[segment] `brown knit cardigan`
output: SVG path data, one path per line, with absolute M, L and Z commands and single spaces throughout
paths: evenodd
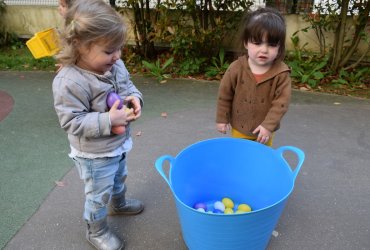
M 230 123 L 232 127 L 240 132 L 251 136 L 254 129 L 260 125 L 272 132 L 278 130 L 280 126 L 280 122 L 282 118 L 287 111 L 291 95 L 291 86 L 290 69 L 284 62 L 276 62 L 258 83 L 257 83 L 248 63 L 248 56 L 241 56 L 229 66 L 221 81 L 218 93 L 216 123 Z

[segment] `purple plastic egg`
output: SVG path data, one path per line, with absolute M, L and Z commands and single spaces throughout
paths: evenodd
M 193 208 L 198 210 L 200 208 L 205 209 L 203 210 L 207 211 L 207 205 L 204 203 L 197 203 L 193 206 L 195 207 Z
M 123 101 L 120 96 L 116 93 L 114 92 L 110 92 L 107 97 L 106 102 L 109 108 L 111 108 L 116 101 L 119 100 L 120 102 L 118 106 L 118 109 L 121 109 L 123 106 Z

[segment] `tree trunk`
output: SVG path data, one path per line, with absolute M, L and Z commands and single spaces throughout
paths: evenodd
M 339 68 L 340 61 L 342 60 L 342 54 L 343 50 L 342 49 L 344 45 L 345 36 L 345 32 L 347 23 L 347 15 L 349 3 L 349 0 L 343 0 L 342 3 L 339 24 L 337 27 L 335 34 L 334 45 L 332 59 L 330 68 L 334 71 L 337 72 Z
M 366 32 L 366 25 L 367 25 L 370 8 L 370 2 L 366 0 L 357 2 L 351 7 L 352 17 L 354 17 L 353 12 L 357 11 L 358 20 L 353 20 L 354 33 L 351 39 L 351 43 L 346 46 L 346 38 L 348 41 L 348 35 L 346 35 L 348 22 L 347 14 L 349 9 L 349 4 L 350 0 L 342 1 L 341 11 L 339 19 L 339 23 L 335 31 L 334 43 L 333 47 L 333 51 L 332 55 L 330 59 L 330 69 L 336 72 L 345 67 L 351 59 L 354 54 L 357 50 L 360 43 L 363 38 L 363 32 Z
M 349 47 L 345 50 L 343 59 L 341 61 L 339 65 L 340 68 L 345 66 L 351 58 L 356 51 L 360 42 L 362 38 L 362 37 L 361 33 L 365 30 L 368 20 L 369 13 L 370 9 L 370 2 L 368 1 L 365 6 L 364 13 L 358 17 L 360 19 L 353 25 L 355 25 L 355 29 L 354 36 L 352 42 Z

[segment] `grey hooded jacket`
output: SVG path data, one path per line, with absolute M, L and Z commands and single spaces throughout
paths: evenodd
M 70 144 L 76 149 L 82 152 L 97 154 L 105 153 L 114 150 L 123 144 L 126 139 L 130 137 L 130 130 L 128 125 L 125 135 L 116 135 L 111 133 L 111 128 L 106 100 L 108 93 L 115 91 L 123 99 L 130 95 L 138 97 L 143 107 L 143 101 L 141 92 L 135 87 L 123 62 L 119 59 L 111 70 L 104 75 L 98 75 L 82 69 L 74 65 L 68 66 L 64 66 L 54 79 L 53 84 L 54 107 L 59 120 L 60 125 L 67 133 Z

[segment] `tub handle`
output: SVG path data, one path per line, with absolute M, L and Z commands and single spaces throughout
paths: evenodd
M 305 157 L 305 156 L 304 152 L 300 149 L 292 146 L 283 146 L 276 149 L 278 153 L 280 153 L 281 156 L 285 161 L 289 166 L 289 164 L 285 159 L 283 153 L 284 155 L 284 151 L 290 151 L 294 152 L 297 156 L 298 161 L 297 165 L 292 172 L 293 177 L 293 181 L 295 181 L 296 178 L 304 161 Z M 291 168 L 292 170 L 292 167 Z
M 155 165 L 156 169 L 163 178 L 166 181 L 170 188 L 171 188 L 171 185 L 169 180 L 163 169 L 163 165 L 164 161 L 168 160 L 170 164 L 170 168 L 172 166 L 172 162 L 176 159 L 170 155 L 165 155 L 160 157 L 156 160 Z

